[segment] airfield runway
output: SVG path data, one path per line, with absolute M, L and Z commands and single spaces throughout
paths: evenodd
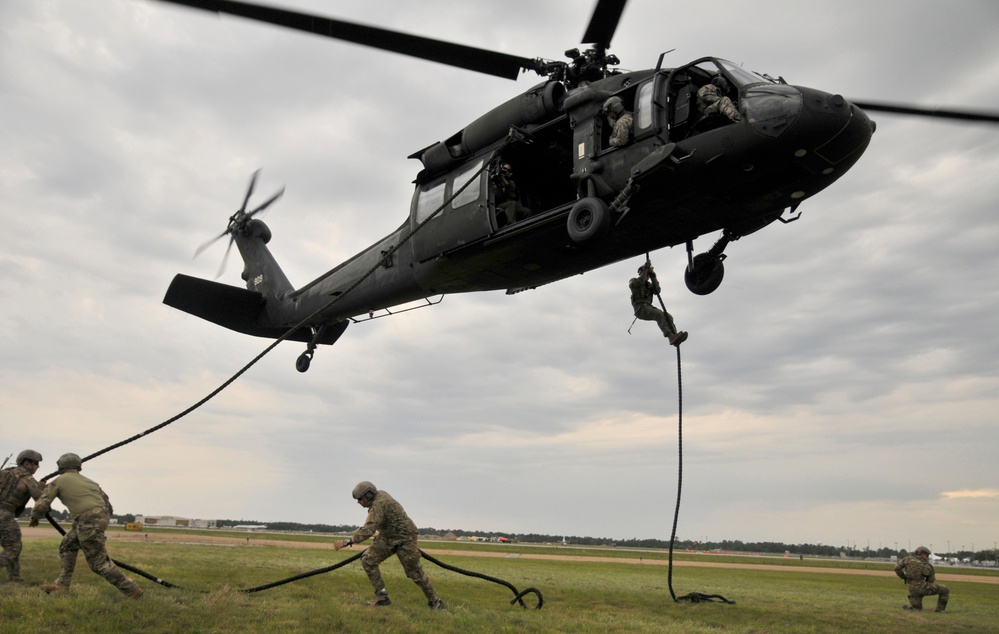
M 150 543 L 164 542 L 179 544 L 256 547 L 273 546 L 310 549 L 333 549 L 332 541 L 307 542 L 275 539 L 262 539 L 249 534 L 245 537 L 235 537 L 231 535 L 219 536 L 188 533 L 183 531 L 147 533 L 137 532 L 111 531 L 106 534 L 110 542 L 140 541 Z M 515 558 L 531 560 L 578 561 L 661 566 L 669 565 L 667 559 L 639 557 L 627 558 L 540 554 L 513 553 L 423 548 L 425 552 L 436 557 L 476 557 Z M 718 563 L 707 561 L 674 560 L 675 567 L 687 567 L 691 566 L 773 571 L 896 577 L 891 570 L 871 570 L 759 564 Z M 966 575 L 938 572 L 937 577 L 941 582 L 952 581 L 999 584 L 999 576 Z M 48 525 L 31 528 L 22 526 L 22 539 L 32 539 L 58 537 L 58 533 Z

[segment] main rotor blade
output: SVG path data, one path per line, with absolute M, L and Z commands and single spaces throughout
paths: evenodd
M 993 113 L 923 108 L 919 108 L 903 105 L 854 101 L 852 103 L 863 110 L 875 112 L 882 112 L 907 115 L 930 117 L 992 123 L 999 123 L 999 114 Z
M 541 64 L 536 60 L 448 42 L 282 9 L 232 0 L 160 0 L 160 1 L 218 13 L 225 13 L 318 35 L 341 40 L 509 79 L 516 79 L 522 69 L 540 72 Z
M 583 37 L 581 43 L 592 44 L 608 49 L 619 22 L 627 0 L 599 0 Z

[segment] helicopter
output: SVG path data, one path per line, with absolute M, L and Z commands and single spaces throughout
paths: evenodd
M 540 82 L 484 114 L 450 136 L 409 155 L 421 162 L 408 215 L 395 231 L 301 288 L 294 288 L 266 246 L 273 234 L 258 216 L 280 197 L 280 193 L 249 210 L 257 176 L 252 178 L 242 204 L 218 237 L 236 245 L 243 259 L 246 289 L 180 274 L 174 278 L 163 300 L 167 305 L 244 334 L 305 342 L 308 346 L 295 362 L 300 373 L 308 370 L 318 345 L 333 345 L 351 322 L 380 311 L 449 294 L 503 290 L 511 295 L 665 247 L 686 246 L 685 284 L 696 295 L 710 294 L 722 284 L 726 246 L 773 223 L 795 222 L 799 205 L 840 179 L 862 156 L 877 128 L 866 112 L 884 112 L 996 123 L 999 115 L 850 101 L 842 96 L 788 83 L 717 57 L 704 57 L 676 67 L 663 67 L 664 54 L 653 69 L 618 71 L 619 60 L 608 51 L 626 2 L 622 0 L 598 0 L 581 41 L 589 49 L 568 49 L 565 62 L 522 57 L 277 8 L 225 0 L 162 0 L 169 3 L 238 16 L 509 79 L 530 71 L 544 78 Z M 698 91 L 716 79 L 740 114 L 739 120 L 702 113 L 697 103 Z M 502 211 L 493 183 L 505 165 L 513 168 L 523 213 L 512 217 Z M 613 146 L 605 105 L 616 97 L 634 117 L 629 144 Z M 694 255 L 694 240 L 709 234 L 720 234 L 710 249 Z

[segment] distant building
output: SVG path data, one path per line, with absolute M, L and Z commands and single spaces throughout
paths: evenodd
M 217 527 L 216 524 L 217 520 L 199 519 L 192 519 L 169 516 L 151 516 L 137 515 L 135 519 L 135 523 L 140 523 L 146 527 L 171 527 L 208 529 Z

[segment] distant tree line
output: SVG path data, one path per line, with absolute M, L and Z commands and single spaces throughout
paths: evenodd
M 893 556 L 903 557 L 909 552 L 904 548 L 897 550 L 885 546 L 877 549 L 817 544 L 789 544 L 781 542 L 746 542 L 738 540 L 703 541 L 678 539 L 673 543 L 674 550 L 745 552 L 769 554 L 789 554 L 816 557 L 838 557 L 842 553 L 851 558 L 875 558 L 888 559 Z M 572 545 L 660 549 L 669 549 L 669 540 L 636 538 L 620 540 L 599 537 L 558 535 L 453 529 L 419 528 L 419 533 L 423 535 L 443 537 L 450 534 L 456 537 L 504 537 L 513 541 L 542 544 L 560 543 L 565 542 Z M 278 531 L 341 534 L 353 532 L 359 526 L 349 525 L 308 524 L 293 522 L 260 522 L 252 520 L 218 519 L 215 525 L 219 528 L 250 524 L 266 524 L 268 530 Z M 962 550 L 950 553 L 935 553 L 944 557 L 969 558 L 975 561 L 992 561 L 996 559 L 996 552 L 990 549 L 974 551 Z M 56 521 L 67 522 L 71 519 L 67 511 L 50 510 L 50 514 Z M 135 521 L 135 514 L 116 514 L 111 516 L 121 524 Z M 30 506 L 22 517 L 30 516 Z

